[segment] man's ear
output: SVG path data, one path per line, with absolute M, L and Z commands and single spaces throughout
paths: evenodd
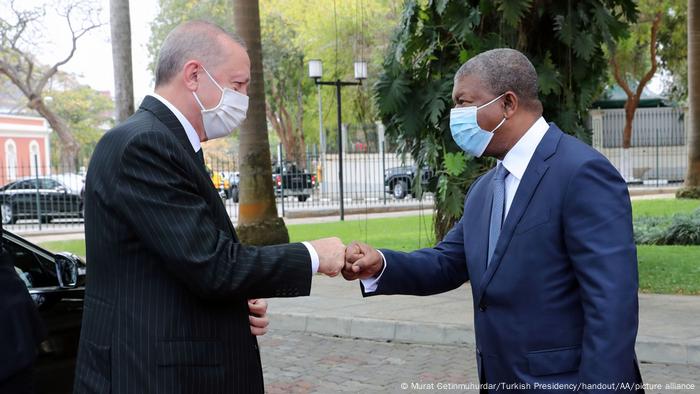
M 505 118 L 510 118 L 514 115 L 517 110 L 519 106 L 519 100 L 516 94 L 511 91 L 507 91 L 504 95 L 503 105 L 504 115 Z
M 195 92 L 198 88 L 199 82 L 200 64 L 192 59 L 184 64 L 182 70 L 182 74 L 183 82 L 188 89 Z

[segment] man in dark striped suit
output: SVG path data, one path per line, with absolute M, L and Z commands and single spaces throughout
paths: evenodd
M 335 277 L 343 266 L 345 248 L 337 238 L 277 246 L 255 247 L 240 244 L 228 215 L 204 167 L 200 142 L 227 135 L 245 119 L 250 62 L 243 43 L 235 36 L 208 22 L 189 22 L 176 27 L 163 42 L 157 65 L 155 94 L 146 97 L 135 114 L 109 132 L 98 143 L 88 170 L 85 195 L 85 223 L 88 269 L 83 322 L 75 384 L 75 393 L 255 393 L 264 391 L 261 363 L 255 333 L 264 333 L 266 320 L 248 314 L 265 315 L 265 304 L 261 301 L 249 308 L 249 298 L 308 296 L 314 271 Z

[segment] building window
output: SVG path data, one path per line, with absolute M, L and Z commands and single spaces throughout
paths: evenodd
M 17 150 L 15 142 L 10 139 L 5 142 L 5 147 L 4 147 L 6 159 L 5 165 L 7 178 L 9 181 L 13 181 L 17 179 Z
M 32 176 L 40 176 L 42 172 L 41 169 L 41 160 L 39 144 L 35 140 L 31 140 L 29 147 L 29 153 L 31 173 L 29 174 Z

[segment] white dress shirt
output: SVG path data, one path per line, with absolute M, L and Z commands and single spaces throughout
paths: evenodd
M 180 122 L 184 129 L 194 151 L 198 153 L 201 149 L 201 142 L 197 133 L 193 126 L 181 112 L 171 103 L 163 97 L 155 93 L 149 94 L 167 106 Z M 318 273 L 319 263 L 319 257 L 315 249 L 309 242 L 302 242 L 309 252 L 311 260 L 311 268 L 312 274 Z
M 532 157 L 541 141 L 549 128 L 549 124 L 541 116 L 510 150 L 506 155 L 502 161 L 497 162 L 501 164 L 508 170 L 508 174 L 505 179 L 505 198 L 504 221 L 509 211 L 520 183 Z M 367 293 L 376 291 L 380 279 L 386 267 L 386 260 L 380 252 L 384 261 L 384 268 L 378 277 L 362 280 L 363 285 Z

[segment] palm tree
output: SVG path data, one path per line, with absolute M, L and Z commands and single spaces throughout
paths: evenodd
M 289 236 L 283 220 L 278 217 L 273 190 L 270 153 L 266 117 L 266 109 L 263 74 L 260 20 L 258 0 L 233 0 L 234 20 L 237 32 L 246 43 L 251 61 L 251 81 L 248 92 L 250 98 L 247 119 L 240 131 L 240 153 L 239 214 L 237 231 L 242 243 L 257 245 L 269 245 L 289 242 Z
M 122 122 L 134 112 L 133 80 L 132 73 L 131 38 L 130 23 L 129 0 L 110 0 L 110 17 L 113 63 L 114 71 L 115 95 L 115 110 L 117 123 Z
M 688 0 L 688 76 L 689 128 L 688 132 L 689 140 L 689 148 L 688 171 L 685 182 L 685 189 L 678 192 L 678 197 L 687 197 L 700 198 L 700 6 L 693 0 Z

